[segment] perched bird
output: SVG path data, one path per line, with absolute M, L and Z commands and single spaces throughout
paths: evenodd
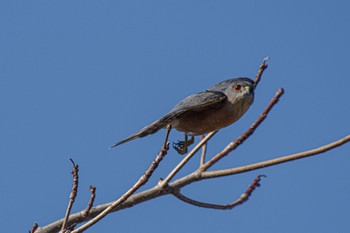
M 186 139 L 188 135 L 192 136 L 201 135 L 223 128 L 239 120 L 252 104 L 254 99 L 254 80 L 244 77 L 225 80 L 211 87 L 206 90 L 190 96 L 181 101 L 167 114 L 158 120 L 146 126 L 139 131 L 123 140 L 112 145 L 111 148 L 138 138 L 144 137 L 154 133 L 170 124 L 173 128 L 185 133 Z M 176 150 L 176 146 L 183 147 L 183 142 L 179 142 L 179 144 L 174 146 Z M 185 145 L 187 151 L 187 139 Z M 177 151 L 182 154 L 180 150 Z

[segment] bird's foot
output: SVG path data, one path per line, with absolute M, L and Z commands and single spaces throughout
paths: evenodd
M 187 153 L 188 151 L 188 147 L 192 145 L 194 142 L 194 135 L 193 137 L 192 135 L 190 140 L 188 140 L 188 136 L 186 134 L 185 136 L 185 140 L 183 141 L 179 141 L 175 143 L 173 143 L 173 147 L 179 154 L 183 155 Z

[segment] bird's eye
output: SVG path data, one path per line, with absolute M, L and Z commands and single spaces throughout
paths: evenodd
M 235 85 L 234 88 L 235 91 L 240 91 L 242 87 L 241 85 Z

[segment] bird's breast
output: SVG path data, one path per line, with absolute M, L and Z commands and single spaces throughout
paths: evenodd
M 252 98 L 246 98 L 232 103 L 228 101 L 223 105 L 218 108 L 204 108 L 200 110 L 192 111 L 191 110 L 184 113 L 175 119 L 172 123 L 173 127 L 179 131 L 184 132 L 190 135 L 200 135 L 208 133 L 226 127 L 240 119 L 244 113 L 248 110 L 253 100 Z

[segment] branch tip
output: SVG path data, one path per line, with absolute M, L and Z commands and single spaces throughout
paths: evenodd
M 79 168 L 78 164 L 75 164 L 73 160 L 73 159 L 70 158 L 70 160 L 73 166 L 73 170 L 71 172 L 73 179 L 72 189 L 71 191 L 69 200 L 65 215 L 63 223 L 61 227 L 61 232 L 65 232 L 67 230 L 71 229 L 72 226 L 67 227 L 68 221 L 73 204 L 77 195 L 79 179 L 78 171 L 79 173 Z
M 265 64 L 267 60 L 268 61 L 270 58 L 270 56 L 268 56 L 263 59 L 263 64 Z
M 89 200 L 87 208 L 86 208 L 82 214 L 82 218 L 85 219 L 87 218 L 89 214 L 91 209 L 93 206 L 95 198 L 95 195 L 96 187 L 92 186 L 89 186 L 90 192 L 91 193 L 90 200 Z
M 265 69 L 269 66 L 265 63 L 271 58 L 268 56 L 264 58 L 263 61 L 260 66 L 258 70 L 258 72 L 255 78 L 254 83 L 254 87 L 253 87 L 255 90 L 257 86 L 260 81 L 262 75 L 265 70 Z
M 38 229 L 38 225 L 35 221 L 33 225 L 31 232 L 30 230 L 29 233 L 33 233 Z
M 70 158 L 70 160 L 74 168 L 76 166 L 72 158 Z
M 280 88 L 277 92 L 277 95 L 280 96 L 284 94 L 285 92 L 284 88 Z

